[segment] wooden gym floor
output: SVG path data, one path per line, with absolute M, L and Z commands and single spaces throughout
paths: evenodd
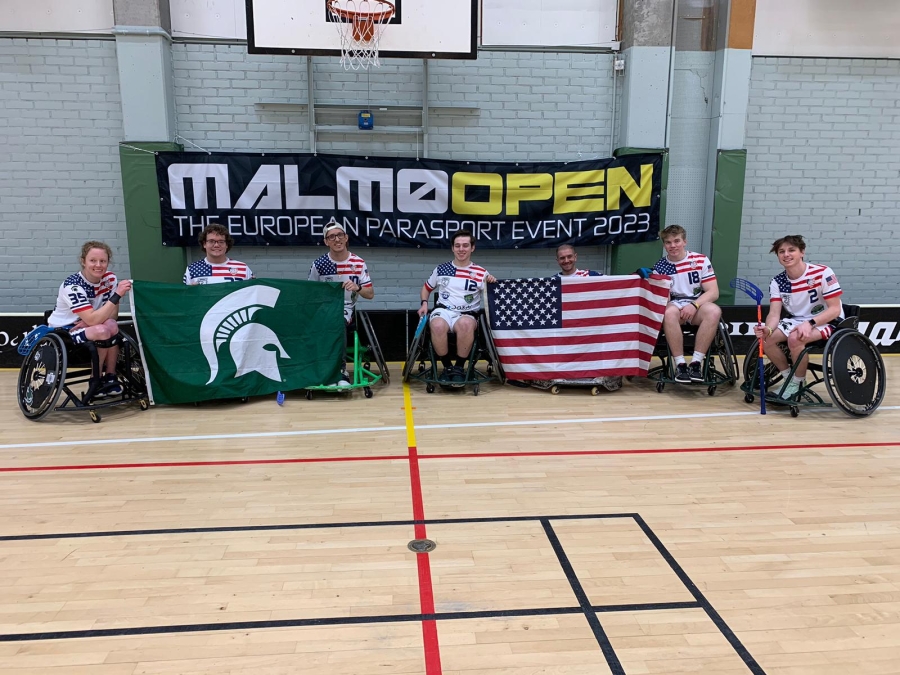
M 722 388 L 714 398 L 702 390 L 672 387 L 658 395 L 649 381 L 627 382 L 623 390 L 592 397 L 584 390 L 544 391 L 484 385 L 479 396 L 426 392 L 420 384 L 378 388 L 373 399 L 320 394 L 311 402 L 292 394 L 281 408 L 273 400 L 107 411 L 97 426 L 86 415 L 54 413 L 43 424 L 25 421 L 14 397 L 16 372 L 0 371 L 0 671 L 6 675 L 284 674 L 573 675 L 624 673 L 879 675 L 900 670 L 900 361 L 886 356 L 889 389 L 882 408 L 868 419 L 852 419 L 837 411 L 804 411 L 794 420 L 782 409 L 761 417 L 736 389 Z M 412 553 L 406 544 L 421 537 L 437 542 L 432 553 Z

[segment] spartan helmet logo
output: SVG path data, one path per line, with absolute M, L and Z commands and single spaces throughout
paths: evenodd
M 277 357 L 289 358 L 277 335 L 268 327 L 251 321 L 255 313 L 264 307 L 274 307 L 281 290 L 266 286 L 257 285 L 239 289 L 218 301 L 205 315 L 200 326 L 200 343 L 210 368 L 210 377 L 207 386 L 215 380 L 219 371 L 218 352 L 223 344 L 228 343 L 236 368 L 235 378 L 254 371 L 273 381 L 282 382 Z M 269 345 L 275 345 L 276 351 L 265 349 Z

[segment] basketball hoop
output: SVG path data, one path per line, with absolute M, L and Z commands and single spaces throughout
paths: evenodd
M 379 67 L 378 52 L 380 39 L 386 26 L 395 13 L 395 6 L 386 0 L 326 0 L 327 11 L 337 29 L 341 43 L 341 65 L 347 70 L 368 69 L 369 65 Z

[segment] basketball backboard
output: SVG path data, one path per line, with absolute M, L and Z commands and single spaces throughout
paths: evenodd
M 389 0 L 395 7 L 394 14 L 381 36 L 379 50 L 380 57 L 412 58 L 477 59 L 477 32 L 478 0 Z M 254 54 L 341 55 L 341 42 L 339 33 L 326 9 L 327 0 L 246 0 L 248 52 Z M 366 0 L 357 0 L 357 5 L 362 5 Z

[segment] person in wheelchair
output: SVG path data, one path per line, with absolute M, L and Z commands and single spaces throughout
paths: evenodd
M 230 259 L 227 255 L 235 243 L 227 228 L 218 224 L 210 224 L 203 229 L 198 237 L 198 242 L 206 254 L 205 258 L 188 265 L 183 278 L 184 285 L 198 285 L 248 280 L 255 278 L 249 266 L 242 262 Z
M 313 262 L 307 280 L 342 283 L 345 292 L 344 311 L 348 340 L 352 340 L 352 334 L 355 329 L 354 320 L 354 309 L 359 296 L 369 300 L 374 298 L 375 290 L 365 262 L 361 257 L 349 251 L 348 244 L 348 236 L 343 226 L 333 218 L 326 224 L 323 233 L 324 241 L 329 250 L 326 254 L 319 257 Z M 342 367 L 342 374 L 337 386 L 350 386 L 350 378 L 345 362 Z
M 556 261 L 560 268 L 556 276 L 570 276 L 583 277 L 602 276 L 602 273 L 592 270 L 582 270 L 577 268 L 577 254 L 574 247 L 570 244 L 561 244 L 556 251 Z
M 666 254 L 654 265 L 653 272 L 665 276 L 671 280 L 670 297 L 663 319 L 663 327 L 667 343 L 675 363 L 675 381 L 680 383 L 703 382 L 703 361 L 718 329 L 722 311 L 715 303 L 719 296 L 715 272 L 710 260 L 704 254 L 687 251 L 686 231 L 680 225 L 671 225 L 660 232 Z M 682 324 L 698 326 L 692 360 L 689 366 L 685 363 Z
M 482 310 L 482 290 L 485 282 L 494 283 L 497 279 L 484 268 L 471 262 L 471 256 L 475 249 L 475 239 L 471 232 L 459 229 L 451 238 L 451 247 L 454 258 L 434 268 L 430 276 L 425 282 L 420 292 L 420 306 L 417 313 L 421 318 L 427 314 L 430 294 L 437 289 L 438 297 L 436 307 L 432 312 L 429 321 L 431 340 L 435 355 L 444 368 L 439 378 L 442 382 L 463 384 L 466 378 L 464 366 L 474 344 L 478 313 Z M 449 352 L 448 335 L 451 331 L 456 337 L 456 357 L 454 361 Z
M 80 255 L 81 270 L 67 277 L 60 286 L 55 309 L 48 318 L 48 325 L 52 328 L 67 328 L 74 344 L 81 344 L 88 340 L 96 342 L 100 372 L 100 382 L 91 381 L 96 397 L 114 396 L 123 393 L 116 376 L 116 365 L 119 353 L 115 340 L 119 330 L 116 320 L 121 298 L 128 293 L 132 285 L 130 280 L 118 281 L 116 275 L 108 269 L 112 256 L 111 248 L 107 244 L 97 241 L 89 241 L 83 244 Z
M 764 325 L 754 327 L 755 334 L 763 343 L 765 354 L 781 373 L 785 383 L 778 394 L 779 398 L 787 400 L 795 396 L 805 380 L 809 357 L 798 363 L 793 377 L 789 379 L 790 369 L 787 358 L 777 344 L 787 341 L 792 360 L 796 361 L 807 345 L 830 337 L 835 327 L 832 322 L 838 322 L 845 317 L 841 299 L 842 291 L 835 273 L 830 267 L 805 262 L 806 243 L 801 235 L 789 235 L 777 239 L 769 252 L 775 253 L 784 271 L 773 278 L 770 284 L 770 305 Z M 788 318 L 782 318 L 782 308 L 788 313 Z

